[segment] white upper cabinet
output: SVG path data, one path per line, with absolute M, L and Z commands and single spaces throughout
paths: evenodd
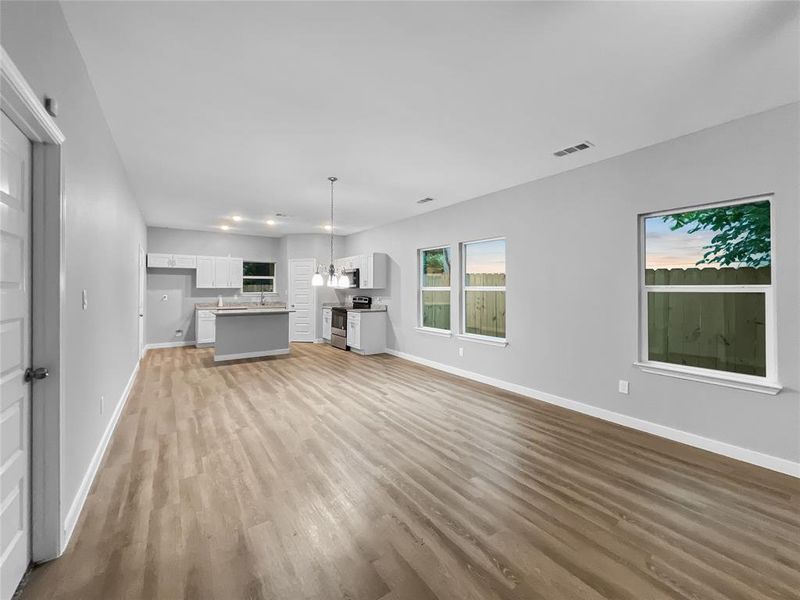
M 197 256 L 196 287 L 199 288 L 214 288 L 214 257 L 204 256 Z
M 371 253 L 362 256 L 360 276 L 360 289 L 385 289 L 387 282 L 387 267 L 388 259 L 386 253 Z
M 196 256 L 192 255 L 167 254 L 159 253 L 148 253 L 147 258 L 147 266 L 155 268 L 196 268 Z
M 341 258 L 334 260 L 334 266 L 338 271 L 343 269 L 346 270 L 359 269 L 359 289 L 385 289 L 387 282 L 387 272 L 388 258 L 385 253 L 368 253 L 370 254 L 359 255 Z
M 221 257 L 197 256 L 196 288 L 225 288 L 242 289 L 242 284 L 243 262 L 243 258 Z
M 243 258 L 229 258 L 229 288 L 242 289 L 243 285 Z
M 229 287 L 229 259 L 226 257 L 214 257 L 214 287 L 223 288 Z

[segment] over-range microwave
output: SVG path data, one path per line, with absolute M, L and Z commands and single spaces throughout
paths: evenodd
M 357 269 L 344 270 L 344 274 L 346 274 L 349 280 L 349 288 L 359 288 L 359 269 L 355 268 Z

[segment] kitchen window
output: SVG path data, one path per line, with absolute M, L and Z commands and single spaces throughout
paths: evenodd
M 462 335 L 504 344 L 506 336 L 506 240 L 501 238 L 462 243 L 463 284 L 462 301 Z
M 275 263 L 269 262 L 243 261 L 243 280 L 242 289 L 243 293 L 261 294 L 262 293 L 275 293 Z
M 451 256 L 450 247 L 438 247 L 419 250 L 419 327 L 424 330 L 450 333 L 451 327 Z
M 658 373 L 771 393 L 778 392 L 775 350 L 775 316 L 773 291 L 771 213 L 770 197 L 760 197 L 724 204 L 710 205 L 640 216 L 642 254 L 640 282 L 640 368 Z

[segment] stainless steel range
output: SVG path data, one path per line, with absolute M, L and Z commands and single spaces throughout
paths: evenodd
M 343 307 L 333 307 L 331 311 L 331 345 L 344 350 L 347 350 L 347 309 Z
M 331 311 L 331 345 L 344 350 L 348 350 L 347 337 L 347 313 L 348 309 L 345 307 L 333 307 Z M 352 303 L 354 309 L 370 309 L 372 302 L 372 298 L 365 296 L 354 296 Z

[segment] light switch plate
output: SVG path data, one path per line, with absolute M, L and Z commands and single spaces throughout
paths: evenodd
M 87 290 L 83 288 L 82 293 L 82 308 L 84 311 L 87 310 L 88 306 L 88 299 Z
M 625 380 L 619 380 L 618 389 L 620 393 L 625 394 L 629 394 L 629 382 Z

